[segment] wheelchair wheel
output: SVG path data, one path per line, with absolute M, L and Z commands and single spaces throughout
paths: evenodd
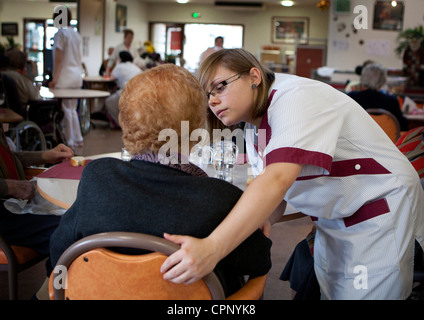
M 19 123 L 15 128 L 11 128 L 9 136 L 15 144 L 17 151 L 40 151 L 47 150 L 47 146 L 45 137 L 42 131 L 37 124 L 31 121 L 24 121 Z

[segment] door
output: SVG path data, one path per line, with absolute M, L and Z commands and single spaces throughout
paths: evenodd
M 311 74 L 312 70 L 324 66 L 325 62 L 325 51 L 324 47 L 318 46 L 298 46 L 296 49 L 296 75 L 304 77 L 311 78 Z
M 32 69 L 30 71 L 36 81 L 42 81 L 45 70 L 45 59 L 44 57 L 45 53 L 46 35 L 45 31 L 46 27 L 46 20 L 36 19 L 24 19 L 24 51 L 28 54 L 28 58 L 32 63 Z

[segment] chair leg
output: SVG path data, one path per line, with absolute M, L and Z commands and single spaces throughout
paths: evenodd
M 17 269 L 12 266 L 9 267 L 8 275 L 9 285 L 9 300 L 17 300 L 18 298 L 18 286 Z

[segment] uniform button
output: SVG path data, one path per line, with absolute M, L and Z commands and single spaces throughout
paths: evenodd
M 355 166 L 355 170 L 360 170 L 361 169 L 361 165 L 360 164 L 356 164 Z

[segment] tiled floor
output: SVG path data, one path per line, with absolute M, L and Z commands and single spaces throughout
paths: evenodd
M 272 251 L 272 260 L 273 266 L 269 273 L 266 289 L 264 295 L 264 300 L 290 300 L 292 296 L 291 290 L 288 283 L 279 280 L 280 274 L 297 243 L 304 239 L 306 235 L 311 231 L 312 223 L 308 217 L 281 223 L 273 226 L 271 230 L 271 237 L 273 242 Z M 111 130 L 104 122 L 98 121 L 94 121 L 96 126 L 89 131 L 84 137 L 84 146 L 75 150 L 76 154 L 85 156 L 104 153 L 119 152 L 123 146 L 120 130 Z M 45 278 L 44 263 L 41 263 L 36 266 L 20 274 L 19 279 L 19 299 L 30 299 L 40 286 Z M 6 273 L 0 273 L 0 300 L 8 299 L 8 289 Z

